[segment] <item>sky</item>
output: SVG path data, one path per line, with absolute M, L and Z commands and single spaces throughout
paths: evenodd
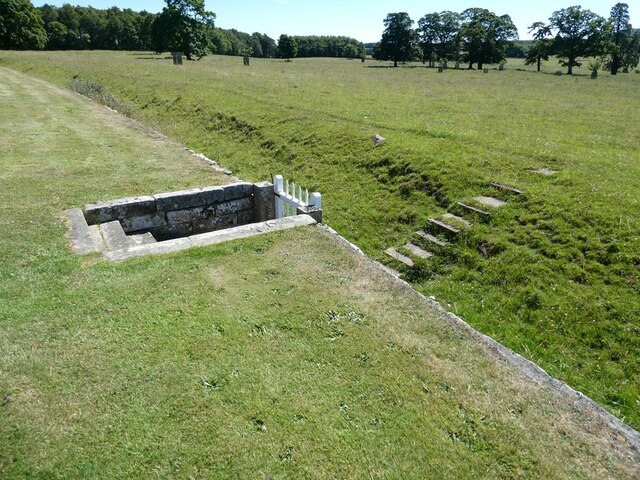
M 387 14 L 393 12 L 407 12 L 416 23 L 424 14 L 445 10 L 461 12 L 467 8 L 476 7 L 486 8 L 499 15 L 508 14 L 515 23 L 521 39 L 529 39 L 528 27 L 536 21 L 546 21 L 554 11 L 578 4 L 606 18 L 617 0 L 575 0 L 571 1 L 545 0 L 514 2 L 510 0 L 479 0 L 475 1 L 453 0 L 438 2 L 421 0 L 206 0 L 206 9 L 217 13 L 216 26 L 227 29 L 233 28 L 248 33 L 258 32 L 265 33 L 276 40 L 283 33 L 291 35 L 339 35 L 348 36 L 366 43 L 379 41 L 383 30 L 383 21 Z M 139 11 L 160 12 L 165 4 L 163 0 L 121 0 L 61 1 L 32 1 L 35 6 L 46 4 L 60 6 L 64 3 L 105 9 L 113 6 Z M 627 0 L 632 25 L 636 28 L 640 27 L 640 0 Z

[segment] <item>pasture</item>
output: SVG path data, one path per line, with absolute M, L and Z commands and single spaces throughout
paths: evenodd
M 522 66 L 511 61 L 504 72 L 447 71 L 443 73 L 413 65 L 392 69 L 385 64 L 331 59 L 297 59 L 292 62 L 252 59 L 250 67 L 243 67 L 241 58 L 213 56 L 175 68 L 164 56 L 132 52 L 1 52 L 0 64 L 66 86 L 75 78 L 102 82 L 126 106 L 133 117 L 209 156 L 241 178 L 259 182 L 278 172 L 324 194 L 325 221 L 374 258 L 401 269 L 381 253 L 386 247 L 404 245 L 431 217 L 443 214 L 453 203 L 494 192 L 487 184 L 497 182 L 520 188 L 525 194 L 512 198 L 486 222 L 479 222 L 432 259 L 404 271 L 417 290 L 434 297 L 455 314 L 594 399 L 636 428 L 640 425 L 640 301 L 640 142 L 636 130 L 640 122 L 639 75 L 601 76 L 593 82 L 588 75 L 554 76 L 557 66 L 549 61 L 545 73 L 515 70 Z M 153 175 L 147 170 L 145 180 L 96 190 L 101 195 L 148 193 Z M 375 149 L 370 137 L 379 132 L 388 141 Z M 541 167 L 558 171 L 551 178 L 530 172 Z M 185 178 L 166 172 L 174 183 L 190 183 Z M 123 164 L 136 169 L 133 155 Z
M 2 138 L 0 188 L 0 421 L 0 477 L 5 478 L 252 478 L 475 477 L 632 478 L 637 471 L 637 453 L 589 408 L 576 410 L 572 401 L 508 366 L 468 333 L 322 231 L 310 228 L 117 264 L 108 263 L 98 256 L 78 257 L 70 253 L 62 210 L 96 199 L 143 191 L 159 191 L 228 182 L 175 144 L 108 110 L 24 75 L 0 67 L 0 131 Z

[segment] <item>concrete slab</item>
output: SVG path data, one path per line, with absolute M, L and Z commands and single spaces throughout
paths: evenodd
M 129 237 L 129 241 L 130 245 L 135 246 L 151 244 L 156 243 L 156 240 L 150 232 L 147 232 L 143 234 L 131 235 Z
M 71 249 L 74 253 L 80 255 L 84 255 L 101 251 L 102 239 L 96 236 L 95 230 L 90 228 L 81 209 L 75 208 L 64 211 L 70 230 Z
M 488 206 L 494 208 L 499 208 L 505 205 L 506 205 L 507 202 L 498 199 L 493 197 L 481 196 L 479 196 L 474 198 L 475 201 L 483 205 Z
M 415 233 L 427 241 L 436 245 L 440 247 L 444 247 L 448 245 L 449 245 L 449 243 L 436 237 L 435 236 L 428 233 L 423 230 L 421 230 Z
M 98 251 L 105 251 L 106 247 L 98 225 L 90 225 L 89 228 L 89 233 L 93 241 L 95 246 L 97 247 Z
M 429 219 L 429 222 L 433 227 L 442 232 L 449 235 L 455 236 L 459 234 L 461 230 L 451 225 L 441 221 L 434 219 Z
M 188 237 L 194 246 L 205 246 L 267 233 L 308 225 L 314 225 L 318 222 L 308 215 L 297 215 L 295 216 L 244 225 L 228 229 L 205 233 Z
M 106 244 L 107 250 L 118 250 L 125 249 L 131 246 L 131 243 L 128 237 L 122 228 L 118 220 L 109 222 L 100 225 L 99 229 Z
M 487 217 L 490 216 L 490 213 L 486 211 L 480 209 L 463 203 L 461 202 L 457 202 L 457 204 L 460 208 L 469 213 L 478 215 L 483 217 Z
M 384 253 L 398 261 L 410 267 L 414 266 L 414 262 L 408 257 L 398 252 L 396 249 L 392 248 L 388 248 L 387 250 L 384 250 Z
M 191 242 L 188 238 L 180 238 L 151 244 L 135 246 L 129 248 L 104 252 L 104 256 L 110 261 L 115 262 L 151 255 L 155 255 L 172 253 L 190 248 L 193 246 Z
M 492 183 L 489 185 L 499 190 L 519 195 L 523 193 L 523 191 L 509 186 L 497 183 Z
M 470 222 L 463 218 L 451 213 L 447 213 L 443 215 L 443 218 L 450 220 L 453 220 L 467 227 L 471 227 L 472 225 Z
M 410 242 L 406 244 L 405 243 L 404 248 L 411 252 L 411 254 L 423 259 L 427 259 L 432 257 L 435 255 L 434 254 L 423 249 L 418 246 L 413 244 Z

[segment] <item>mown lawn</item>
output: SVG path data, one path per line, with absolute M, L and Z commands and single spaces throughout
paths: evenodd
M 451 248 L 406 274 L 418 290 L 437 297 L 469 322 L 590 396 L 637 428 L 640 424 L 640 161 L 640 142 L 636 128 L 640 123 L 640 75 L 601 76 L 593 82 L 587 75 L 557 76 L 550 74 L 559 69 L 553 61 L 545 65 L 546 73 L 519 70 L 521 62 L 511 61 L 504 72 L 447 71 L 442 74 L 412 65 L 397 70 L 376 62 L 364 63 L 334 59 L 297 59 L 292 62 L 254 59 L 247 69 L 238 58 L 213 56 L 175 68 L 166 57 L 134 52 L 2 52 L 0 63 L 66 86 L 73 78 L 100 81 L 131 109 L 132 115 L 211 157 L 243 178 L 260 181 L 278 172 L 324 194 L 325 220 L 373 257 L 395 265 L 381 254 L 384 248 L 403 245 L 432 216 L 444 213 L 446 206 L 480 195 L 498 195 L 486 185 L 495 180 L 526 191 L 492 216 L 490 223 L 477 225 Z M 388 138 L 386 145 L 374 149 L 370 137 L 377 132 Z M 542 167 L 559 171 L 549 178 L 529 172 Z
M 0 230 L 0 477 L 5 478 L 478 478 L 631 478 L 637 474 L 638 454 L 588 410 L 577 411 L 571 403 L 497 360 L 466 333 L 441 318 L 387 276 L 319 230 L 308 228 L 164 256 L 111 264 L 96 256 L 82 258 L 71 255 L 62 210 L 98 199 L 227 182 L 177 146 L 96 105 L 0 67 Z

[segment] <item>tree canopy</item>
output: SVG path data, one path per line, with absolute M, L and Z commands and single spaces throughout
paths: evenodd
M 640 32 L 634 31 L 630 22 L 630 17 L 628 11 L 628 5 L 624 3 L 618 3 L 612 8 L 607 25 L 607 32 L 606 55 L 607 57 L 606 64 L 612 75 L 616 75 L 620 69 L 634 68 L 639 64 L 640 48 Z
M 551 34 L 551 28 L 542 22 L 536 22 L 529 27 L 529 31 L 533 36 L 533 42 L 527 53 L 525 60 L 525 64 L 528 65 L 536 64 L 538 73 L 541 69 L 541 60 L 548 60 L 550 53 L 551 55 L 553 42 L 549 37 Z
M 471 8 L 462 12 L 463 24 L 460 32 L 463 48 L 462 58 L 468 62 L 471 69 L 473 63 L 477 63 L 478 69 L 482 69 L 485 63 L 498 63 L 506 59 L 506 53 L 512 41 L 518 38 L 517 30 L 509 15 L 499 16 L 487 9 Z
M 153 23 L 152 28 L 152 39 L 155 51 L 159 53 L 166 51 L 181 51 L 190 61 L 195 56 L 199 59 L 211 50 L 209 41 L 210 31 L 214 26 L 215 14 L 205 10 L 204 0 L 165 0 L 167 5 Z
M 279 37 L 278 44 L 278 48 L 279 56 L 288 60 L 292 58 L 295 58 L 298 52 L 298 45 L 296 39 L 285 34 L 283 34 Z
M 580 67 L 579 57 L 597 56 L 601 50 L 602 34 L 604 19 L 591 11 L 584 9 L 580 6 L 573 6 L 553 12 L 549 20 L 550 26 L 556 33 L 554 44 L 554 52 L 559 58 L 562 65 L 568 68 L 567 73 L 571 75 L 575 66 Z
M 417 32 L 412 28 L 413 22 L 406 12 L 401 12 L 397 13 L 389 13 L 384 21 L 385 29 L 383 33 L 382 38 L 374 50 L 376 59 L 383 60 L 392 60 L 394 63 L 394 67 L 398 67 L 398 62 L 410 61 L 416 58 L 418 53 L 417 40 Z
M 44 28 L 44 24 L 40 16 L 29 0 L 0 0 L 0 49 L 8 49 L 25 50 L 32 49 L 36 50 L 44 48 L 47 41 L 47 36 Z

